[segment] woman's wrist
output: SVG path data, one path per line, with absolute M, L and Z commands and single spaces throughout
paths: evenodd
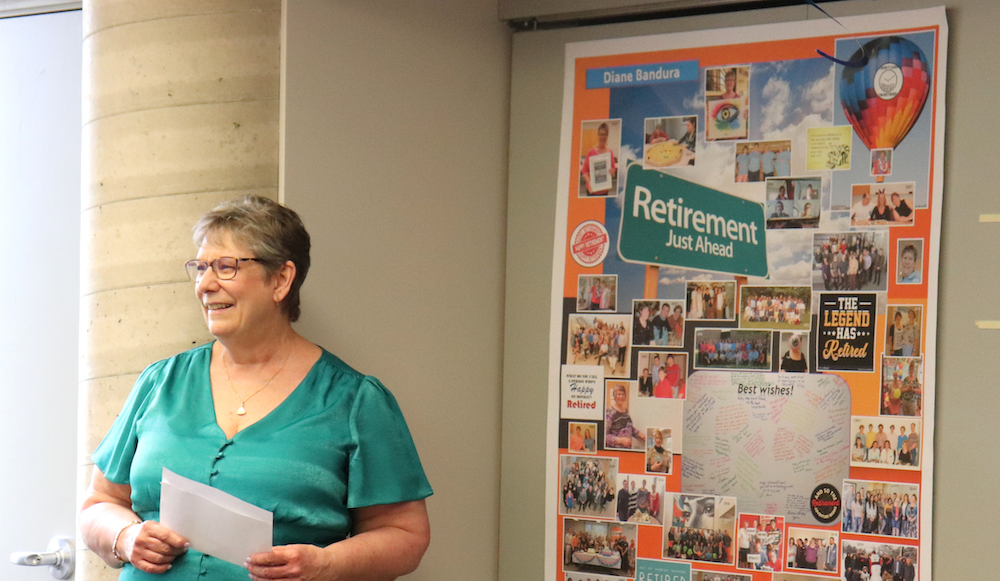
M 118 547 L 124 532 L 131 526 L 143 523 L 139 520 L 133 520 L 121 528 L 118 532 L 113 541 L 111 549 L 112 549 L 112 554 L 121 566 L 129 562 L 129 559 L 123 556 Z

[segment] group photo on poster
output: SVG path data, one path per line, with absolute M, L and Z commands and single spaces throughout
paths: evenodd
M 567 44 L 552 283 L 547 491 L 559 508 L 546 513 L 547 523 L 562 542 L 562 556 L 546 554 L 549 580 L 810 581 L 829 577 L 853 581 L 914 581 L 931 566 L 937 297 L 943 188 L 944 98 L 948 31 L 943 8 L 844 19 L 854 32 L 836 35 L 814 21 Z
M 664 536 L 663 558 L 732 564 L 733 558 L 732 549 L 736 517 L 736 499 L 729 497 L 706 496 L 681 494 L 665 495 L 671 502 L 672 515 Z
M 918 493 L 919 485 L 913 484 L 886 482 L 844 481 L 844 505 L 842 531 L 847 533 L 864 534 L 909 538 L 917 538 L 919 531 L 919 504 Z

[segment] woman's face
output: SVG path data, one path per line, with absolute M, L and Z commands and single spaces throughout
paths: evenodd
M 656 446 L 658 447 L 662 447 L 662 434 L 658 431 L 654 433 L 654 441 Z
M 908 251 L 904 251 L 901 256 L 900 263 L 900 270 L 904 276 L 911 274 L 915 268 L 916 259 L 913 253 Z
M 233 279 L 219 280 L 211 268 L 196 284 L 195 292 L 202 309 L 209 332 L 217 338 L 233 337 L 266 327 L 260 324 L 281 311 L 276 304 L 277 279 L 267 279 L 262 265 L 252 261 L 240 262 L 237 274 Z M 220 257 L 250 258 L 254 257 L 251 253 L 235 243 L 228 232 L 222 231 L 206 239 L 202 244 L 197 255 L 198 259 L 210 262 Z
M 606 147 L 607 142 L 609 133 L 607 129 L 599 128 L 597 133 L 598 137 L 598 141 L 601 148 Z
M 626 393 L 624 388 L 618 385 L 614 390 L 614 399 L 617 404 L 622 405 L 626 402 Z

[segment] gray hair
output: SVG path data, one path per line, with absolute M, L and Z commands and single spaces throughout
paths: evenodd
M 297 213 L 270 199 L 254 195 L 246 195 L 237 199 L 224 202 L 200 218 L 193 228 L 193 241 L 198 247 L 208 238 L 214 238 L 222 232 L 229 233 L 237 244 L 243 246 L 260 260 L 268 276 L 273 276 L 288 260 L 292 261 L 296 268 L 296 274 L 288 294 L 281 303 L 281 307 L 291 322 L 298 321 L 300 314 L 300 290 L 310 267 L 310 237 Z

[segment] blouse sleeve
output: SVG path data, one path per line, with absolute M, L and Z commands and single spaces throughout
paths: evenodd
M 122 409 L 108 433 L 90 457 L 108 480 L 116 484 L 130 484 L 130 471 L 138 440 L 138 423 L 146 407 L 156 381 L 158 363 L 146 368 L 137 380 Z
M 376 378 L 368 377 L 361 386 L 351 412 L 350 425 L 353 448 L 349 461 L 348 508 L 355 508 L 417 500 L 430 496 L 433 492 L 422 468 L 418 455 L 402 413 L 390 392 Z

